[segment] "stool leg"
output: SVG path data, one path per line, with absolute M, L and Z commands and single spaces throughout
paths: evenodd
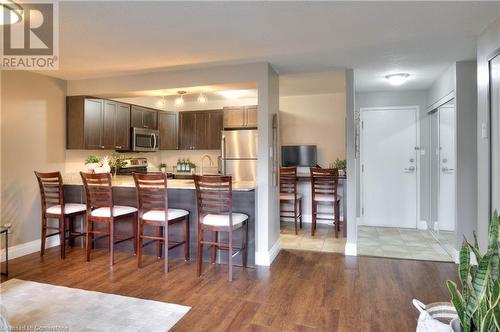
M 316 225 L 316 211 L 317 207 L 315 203 L 313 201 L 312 206 L 312 218 L 311 231 L 311 235 L 314 236 Z
M 93 235 L 92 230 L 93 226 L 93 222 L 86 216 L 87 233 L 86 234 L 86 259 L 88 263 L 90 260 L 90 256 L 91 252 Z
M 242 261 L 243 267 L 247 268 L 248 249 L 248 221 L 245 221 L 245 224 L 243 228 L 242 229 L 243 233 L 242 236 L 242 248 L 244 248 L 242 254 L 243 254 L 242 259 Z
M 142 266 L 142 261 L 143 241 L 142 237 L 143 233 L 143 225 L 142 220 L 139 219 L 138 223 L 137 246 L 137 264 L 138 268 L 141 268 Z
M 161 245 L 162 241 L 160 240 L 155 240 L 156 244 L 156 254 L 158 259 L 160 259 L 162 255 L 161 252 Z M 162 227 L 160 226 L 155 227 L 155 236 L 158 238 L 162 236 Z
M 190 245 L 189 236 L 189 216 L 188 214 L 185 218 L 183 225 L 183 229 L 184 245 L 184 252 L 185 260 L 188 261 L 189 261 L 190 257 L 189 256 L 189 243 Z
M 70 247 L 74 247 L 74 238 L 72 234 L 74 234 L 74 217 L 68 217 L 69 231 L 69 245 Z
M 198 243 L 197 262 L 197 275 L 200 276 L 201 276 L 202 270 L 202 266 L 203 246 L 203 242 L 202 244 L 203 236 L 203 230 L 199 229 L 198 232 Z
M 42 221 L 41 240 L 41 247 L 40 256 L 43 256 L 45 252 L 46 239 L 47 229 L 47 218 L 44 216 L 42 216 Z
M 112 217 L 111 220 L 109 222 L 109 253 L 110 255 L 109 260 L 109 264 L 111 268 L 114 264 L 114 220 Z
M 168 252 L 169 248 L 168 239 L 168 221 L 163 228 L 164 244 L 163 243 L 164 259 L 164 272 L 167 273 L 168 271 Z
M 300 218 L 299 216 L 300 224 L 300 229 L 302 229 L 302 198 L 300 198 L 299 201 L 299 210 Z
M 233 265 L 233 233 L 231 229 L 229 231 L 229 241 L 228 245 L 229 245 L 228 249 L 229 257 L 229 276 L 228 280 L 231 282 L 232 281 Z
M 216 260 L 217 246 L 213 244 L 212 246 L 211 244 L 211 263 L 214 264 L 215 264 Z M 218 232 L 216 231 L 212 231 L 212 242 L 218 242 Z
M 340 217 L 339 219 L 340 209 L 339 202 L 337 201 L 333 204 L 335 204 L 335 210 L 334 208 L 335 218 L 335 237 L 338 238 L 338 234 L 340 230 Z
M 61 214 L 60 218 L 59 219 L 60 242 L 60 251 L 61 259 L 65 259 L 66 238 L 66 226 L 65 228 L 66 220 L 64 214 Z
M 132 216 L 134 216 L 134 218 L 131 224 L 131 230 L 133 238 L 133 245 L 134 255 L 137 255 L 137 226 L 138 214 L 136 213 Z
M 294 210 L 294 222 L 295 230 L 295 234 L 298 235 L 298 222 L 297 218 L 298 220 L 297 207 L 297 201 L 295 200 L 293 204 Z

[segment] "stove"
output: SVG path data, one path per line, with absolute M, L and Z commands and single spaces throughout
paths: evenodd
M 125 164 L 117 170 L 117 174 L 120 175 L 129 175 L 133 173 L 147 173 L 147 171 L 148 163 L 147 158 L 125 158 L 120 160 Z

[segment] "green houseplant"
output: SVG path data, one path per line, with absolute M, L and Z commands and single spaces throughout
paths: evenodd
M 461 293 L 454 281 L 448 280 L 447 285 L 452 297 L 452 302 L 457 312 L 461 327 L 464 332 L 487 332 L 500 331 L 500 289 L 499 270 L 500 248 L 498 239 L 500 219 L 495 211 L 489 227 L 488 242 L 488 247 L 487 251 L 483 256 L 480 252 L 476 236 L 474 233 L 474 245 L 470 244 L 467 240 L 464 240 L 459 256 L 459 278 L 461 286 Z M 470 261 L 471 251 L 477 260 L 478 265 L 472 265 Z
M 334 163 L 334 167 L 345 173 L 346 172 L 347 164 L 346 160 L 345 159 L 341 159 L 337 158 Z

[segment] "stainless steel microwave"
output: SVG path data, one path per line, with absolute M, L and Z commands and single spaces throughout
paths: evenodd
M 131 150 L 138 152 L 150 152 L 159 150 L 159 131 L 151 129 L 143 128 L 137 128 L 132 128 L 131 143 Z

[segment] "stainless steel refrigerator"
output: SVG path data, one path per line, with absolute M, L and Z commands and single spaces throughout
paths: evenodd
M 224 130 L 222 133 L 222 170 L 223 174 L 232 176 L 234 181 L 256 181 L 257 155 L 257 144 L 258 132 L 255 128 L 254 130 Z

